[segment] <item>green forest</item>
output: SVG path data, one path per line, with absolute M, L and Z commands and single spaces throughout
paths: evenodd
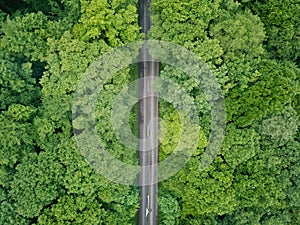
M 193 52 L 207 64 L 221 86 L 225 99 L 227 123 L 225 137 L 216 159 L 203 171 L 199 172 L 199 163 L 207 145 L 210 129 L 210 109 L 204 94 L 188 76 L 170 65 L 161 65 L 160 76 L 172 79 L 187 91 L 195 103 L 200 118 L 201 136 L 197 149 L 188 162 L 176 175 L 159 184 L 159 225 L 299 225 L 300 205 L 300 46 L 300 0 L 151 0 L 151 25 L 148 38 L 178 44 Z M 52 225 L 84 224 L 125 225 L 136 224 L 136 218 L 139 207 L 139 187 L 117 184 L 96 173 L 80 153 L 74 138 L 72 119 L 72 105 L 77 86 L 83 74 L 91 63 L 111 49 L 142 39 L 138 22 L 138 0 L 0 0 L 0 225 L 25 225 L 29 224 Z M 138 162 L 136 153 L 118 141 L 109 121 L 114 98 L 132 79 L 133 66 L 118 71 L 105 85 L 97 102 L 96 124 L 99 137 L 103 139 L 111 154 L 126 163 L 134 164 Z M 172 105 L 161 101 L 160 117 L 164 119 L 168 131 L 161 142 L 160 151 L 160 161 L 171 153 L 179 135 L 180 120 Z M 137 120 L 132 113 L 131 121 Z

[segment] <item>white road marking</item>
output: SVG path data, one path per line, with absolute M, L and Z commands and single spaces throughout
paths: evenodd
M 150 92 L 150 82 L 151 81 L 147 80 L 147 92 Z
M 150 129 L 148 124 L 146 127 L 147 132 L 146 130 L 147 133 L 146 136 L 147 137 L 151 136 L 150 135 Z

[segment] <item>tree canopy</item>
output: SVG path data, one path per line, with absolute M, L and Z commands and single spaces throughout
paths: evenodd
M 150 38 L 174 43 L 183 46 L 197 55 L 210 69 L 220 85 L 225 99 L 227 124 L 224 140 L 216 158 L 204 171 L 199 172 L 199 164 L 209 143 L 212 120 L 208 98 L 195 81 L 178 68 L 161 63 L 160 76 L 173 81 L 186 91 L 194 102 L 199 120 L 199 134 L 181 134 L 181 126 L 186 121 L 181 121 L 176 107 L 166 101 L 160 100 L 161 131 L 160 162 L 169 157 L 181 136 L 198 135 L 199 139 L 196 150 L 186 165 L 174 176 L 159 184 L 159 224 L 194 224 L 221 225 L 234 224 L 284 224 L 298 225 L 300 212 L 300 131 L 299 127 L 300 99 L 300 63 L 299 59 L 300 45 L 300 8 L 298 0 L 267 0 L 263 1 L 241 0 L 151 0 L 152 27 L 149 33 Z M 50 0 L 44 1 L 22 0 L 14 1 L 0 0 L 0 224 L 135 224 L 139 205 L 138 187 L 116 184 L 94 171 L 81 154 L 74 137 L 72 121 L 72 106 L 78 83 L 88 67 L 103 54 L 116 47 L 142 39 L 138 24 L 137 1 L 105 0 Z M 137 165 L 137 153 L 119 140 L 110 122 L 111 113 L 116 95 L 136 77 L 136 65 L 119 70 L 107 81 L 97 100 L 95 117 L 98 135 L 111 155 L 128 164 Z M 136 112 L 134 106 L 130 115 L 131 128 L 136 135 Z

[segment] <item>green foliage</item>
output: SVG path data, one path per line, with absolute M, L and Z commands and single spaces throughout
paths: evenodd
M 136 204 L 132 205 L 130 210 L 125 208 L 124 204 L 130 205 L 131 203 L 136 202 L 136 199 L 130 199 L 130 195 L 122 198 L 121 203 L 111 203 L 109 204 L 101 202 L 95 194 L 91 193 L 85 192 L 85 194 L 74 194 L 70 193 L 58 199 L 58 201 L 49 208 L 45 209 L 42 215 L 38 219 L 38 224 L 86 224 L 84 225 L 93 224 L 130 224 L 133 222 L 132 219 L 136 211 Z M 117 201 L 116 197 L 114 201 Z M 122 215 L 121 217 L 117 215 Z
M 47 0 L 40 2 L 33 0 L 24 0 L 28 5 L 34 12 L 38 12 L 40 11 L 44 13 L 44 14 L 57 15 L 61 13 L 62 13 L 63 8 L 64 4 L 63 6 L 64 1 L 54 0 Z
M 4 58 L 0 58 L 0 71 L 1 75 L 0 80 L 0 91 L 1 89 L 0 98 L 0 109 L 3 110 L 7 109 L 10 104 L 18 103 L 20 104 L 29 105 L 33 103 L 37 104 L 39 96 L 40 96 L 40 92 L 39 88 L 35 86 L 37 81 L 31 77 L 32 72 L 30 63 L 22 63 L 14 62 Z
M 277 0 L 267 0 L 262 2 L 256 1 L 251 7 L 255 13 L 257 13 L 261 18 L 261 20 L 264 24 L 266 29 L 267 35 L 266 49 L 272 54 L 272 56 L 281 60 L 290 60 L 296 62 L 298 61 L 299 66 L 300 38 L 300 6 L 298 0 L 287 0 L 283 1 Z
M 187 121 L 183 121 L 182 114 L 180 118 L 179 111 L 171 106 L 165 102 L 160 101 L 160 112 L 162 120 L 160 123 L 160 129 L 159 134 L 160 138 L 160 145 L 159 160 L 162 161 L 176 149 L 178 145 L 181 145 L 179 141 L 186 141 L 193 138 L 189 135 L 196 135 L 194 134 L 184 134 L 183 132 L 182 126 L 187 123 Z M 207 138 L 204 133 L 200 128 L 198 136 L 198 142 L 194 151 L 194 155 L 202 153 L 204 148 L 207 144 Z M 183 150 L 179 147 L 178 149 Z
M 75 36 L 79 39 L 87 41 L 90 40 L 101 39 L 106 41 L 106 43 L 113 47 L 121 45 L 127 42 L 135 41 L 139 36 L 138 34 L 139 28 L 137 25 L 137 20 L 136 7 L 132 4 L 124 3 L 123 1 L 117 0 L 110 1 L 104 0 L 81 0 L 81 10 L 82 16 L 79 21 L 74 27 L 73 31 Z
M 159 190 L 159 220 L 161 224 L 299 224 L 300 204 L 300 173 L 299 114 L 300 110 L 299 69 L 299 5 L 296 0 L 237 1 L 231 0 L 182 1 L 172 0 L 155 0 L 151 2 L 152 26 L 149 37 L 179 44 L 196 53 L 211 69 L 222 87 L 226 102 L 227 129 L 223 145 L 213 163 L 205 171 L 199 172 L 199 163 L 209 139 L 211 121 L 210 108 L 205 95 L 195 82 L 181 71 L 168 65 L 161 65 L 161 76 L 179 84 L 190 96 L 198 112 L 200 133 L 196 149 L 189 162 L 173 177 L 161 183 Z M 82 156 L 73 136 L 71 110 L 75 91 L 83 73 L 94 60 L 112 48 L 141 38 L 137 21 L 137 2 L 116 0 L 56 0 L 38 1 L 28 0 L 11 2 L 0 0 L 0 203 L 0 224 L 134 224 L 138 206 L 138 191 L 136 187 L 123 186 L 113 183 L 95 172 Z M 110 123 L 111 111 L 116 96 L 129 81 L 131 76 L 129 68 L 123 68 L 105 83 L 96 105 L 96 124 L 98 133 L 109 153 L 118 159 L 129 164 L 137 164 L 137 153 L 119 142 Z M 173 104 L 161 101 L 160 114 L 163 120 L 161 134 L 160 161 L 170 155 L 181 137 L 193 139 L 196 134 L 180 133 L 181 126 L 186 124 L 186 120 L 181 120 L 175 107 L 181 107 L 184 102 L 179 99 Z M 180 92 L 166 86 L 162 87 L 173 94 Z
M 61 183 L 61 177 L 64 173 L 64 169 L 62 165 L 56 162 L 56 158 L 52 153 L 51 155 L 47 152 L 43 152 L 38 155 L 34 154 L 28 154 L 22 159 L 22 163 L 16 167 L 16 173 L 12 182 L 11 183 L 11 189 L 8 193 L 15 202 L 16 210 L 19 214 L 25 217 L 30 218 L 38 216 L 43 207 L 48 205 L 60 195 L 64 193 Z
M 16 208 L 12 203 L 11 199 L 8 195 L 6 191 L 0 187 L 0 223 L 3 224 L 8 224 L 25 225 L 30 224 L 28 219 L 26 219 L 18 214 L 16 212 Z
M 32 125 L 30 121 L 35 114 L 36 109 L 33 107 L 14 104 L 15 105 L 10 105 L 7 111 L 0 113 L 0 152 L 1 156 L 0 165 L 1 169 L 0 184 L 7 188 L 8 186 L 8 181 L 12 179 L 11 175 L 13 171 L 12 169 L 23 157 L 32 152 L 34 152 L 35 148 L 33 141 L 35 137 L 35 133 Z
M 288 108 L 279 115 L 273 115 L 273 116 L 262 121 L 260 125 L 258 126 L 258 130 L 261 135 L 264 142 L 264 144 L 268 144 L 276 147 L 281 146 L 285 144 L 296 136 L 299 125 L 299 119 L 298 119 L 296 111 L 292 108 L 290 107 L 286 107 Z
M 217 225 L 216 219 L 215 218 L 213 214 L 209 215 L 203 216 L 195 216 L 189 217 L 185 219 L 182 220 L 183 225 L 184 224 L 193 225 L 203 225 L 201 224 L 208 225 Z
M 105 211 L 98 202 L 88 196 L 81 196 L 69 194 L 64 196 L 58 200 L 59 201 L 50 208 L 52 209 L 46 209 L 44 213 L 38 218 L 38 224 L 62 224 L 60 225 L 67 224 L 103 224 L 106 213 Z
M 29 59 L 33 61 L 41 60 L 45 54 L 46 50 L 45 46 L 46 44 L 46 39 L 49 34 L 47 31 L 47 18 L 41 13 L 32 13 L 22 17 L 17 17 L 12 20 L 8 18 L 6 22 L 3 25 L 2 30 L 4 34 L 0 41 L 0 49 L 6 49 L 6 55 L 10 53 L 13 57 L 24 58 Z
M 164 160 L 168 154 L 172 153 L 172 152 L 178 144 L 180 137 L 181 131 L 180 133 L 181 127 L 180 119 L 178 113 L 174 112 L 172 112 L 173 108 L 169 107 L 168 113 L 164 112 L 163 122 L 164 126 L 160 123 L 161 130 L 160 135 L 163 136 L 159 139 L 161 139 L 159 157 L 160 161 Z
M 224 85 L 224 91 L 226 93 L 235 86 L 242 90 L 242 91 L 248 87 L 250 82 L 251 83 L 255 82 L 258 78 L 259 74 L 255 68 L 260 62 L 261 57 L 264 51 L 262 44 L 265 37 L 263 25 L 258 17 L 252 14 L 249 10 L 243 11 L 236 4 L 231 10 L 230 3 L 232 1 L 228 1 L 225 9 L 221 10 L 219 18 L 215 19 L 209 28 L 209 35 L 213 38 L 218 40 L 223 53 L 221 57 L 222 58 L 221 69 L 223 66 L 226 71 L 226 77 L 219 77 L 220 82 Z
M 219 163 L 219 168 L 215 168 L 211 166 L 204 172 L 200 174 L 199 171 L 199 157 L 196 158 L 192 158 L 182 170 L 175 176 L 168 180 L 163 182 L 162 186 L 171 192 L 175 196 L 181 199 L 182 214 L 182 219 L 187 219 L 189 215 L 196 216 L 205 216 L 211 213 L 223 214 L 235 208 L 236 203 L 235 196 L 235 191 L 232 186 L 233 178 L 232 171 L 230 171 L 228 166 L 227 166 L 220 157 L 215 160 Z
M 210 31 L 209 34 L 214 38 L 219 39 L 221 47 L 224 51 L 222 57 L 225 61 L 229 60 L 232 61 L 237 59 L 242 56 L 246 57 L 245 61 L 250 58 L 254 58 L 258 57 L 263 53 L 263 49 L 262 42 L 265 36 L 264 33 L 263 25 L 258 16 L 253 15 L 249 10 L 245 11 L 241 11 L 237 6 L 236 8 L 236 12 L 229 11 L 228 9 L 223 9 L 220 14 L 220 16 L 216 19 L 214 21 L 210 27 Z
M 198 151 L 184 168 L 174 177 L 162 183 L 162 188 L 178 198 L 181 210 L 180 224 L 295 224 L 295 215 L 298 211 L 299 187 L 299 173 L 297 159 L 299 160 L 299 126 L 299 69 L 296 64 L 288 60 L 295 60 L 298 40 L 297 36 L 298 28 L 296 7 L 281 11 L 278 5 L 292 6 L 291 1 L 276 2 L 275 6 L 276 12 L 281 12 L 277 18 L 277 13 L 269 13 L 272 8 L 271 1 L 252 4 L 253 1 L 220 1 L 185 2 L 156 0 L 152 3 L 153 25 L 150 32 L 151 38 L 174 42 L 186 47 L 200 56 L 210 67 L 221 85 L 226 98 L 227 123 L 226 136 L 218 156 L 205 172 L 199 173 L 198 168 L 203 151 Z M 193 82 L 181 72 L 168 66 L 163 66 L 161 76 L 167 77 L 185 88 L 195 100 L 205 135 L 209 136 L 210 116 L 205 97 Z M 170 132 L 175 135 L 172 141 L 162 140 L 162 157 L 167 149 L 163 141 L 170 147 L 176 144 L 178 132 L 178 124 L 175 113 L 164 111 L 166 121 L 172 124 Z M 284 37 L 275 32 L 275 27 L 267 20 L 271 18 L 279 22 L 277 30 L 288 35 Z M 254 16 L 252 9 L 262 13 Z M 285 15 L 285 23 L 280 22 Z M 294 41 L 282 43 L 286 39 Z M 279 62 L 278 58 L 287 60 Z M 290 22 L 287 18 L 293 18 Z
M 240 164 L 247 161 L 256 155 L 257 151 L 259 151 L 259 142 L 260 136 L 256 133 L 254 129 L 238 129 L 232 125 L 228 125 L 226 131 L 226 136 L 221 149 L 220 152 L 223 156 L 227 164 L 234 168 L 236 168 Z
M 2 24 L 5 19 L 7 15 L 1 8 L 0 10 L 0 23 Z M 2 35 L 2 28 L 0 32 L 1 32 Z
M 201 43 L 206 35 L 205 29 L 208 27 L 209 22 L 217 17 L 219 12 L 218 9 L 220 1 L 199 1 L 195 0 L 191 1 L 183 0 L 185 1 L 177 1 L 155 0 L 151 6 L 151 10 L 153 13 L 152 22 L 153 20 L 153 26 L 151 29 L 150 35 L 152 38 L 161 39 L 165 41 L 169 41 L 180 44 L 184 46 L 191 44 L 196 47 L 196 45 Z
M 286 62 L 282 63 L 274 60 L 264 60 L 260 66 L 259 73 L 261 74 L 256 82 L 249 86 L 249 88 L 243 92 L 237 87 L 230 92 L 226 102 L 226 106 L 228 114 L 227 121 L 235 121 L 239 126 L 244 127 L 248 126 L 255 121 L 258 121 L 265 117 L 274 113 L 278 114 L 291 104 L 295 95 L 299 93 L 298 80 L 299 69 L 292 63 Z
M 167 192 L 163 191 L 165 190 L 161 188 L 159 190 L 158 204 L 159 212 L 159 224 L 168 225 L 174 225 L 179 224 L 180 211 L 179 204 L 177 198 L 176 198 Z
M 0 46 L 1 50 L 0 83 L 1 92 L 0 133 L 0 151 L 1 155 L 0 176 L 1 200 L 1 224 L 130 224 L 134 222 L 138 204 L 138 193 L 136 188 L 120 186 L 95 173 L 82 157 L 72 136 L 71 108 L 75 91 L 79 80 L 86 69 L 94 60 L 112 47 L 135 40 L 138 36 L 137 16 L 134 5 L 117 1 L 109 2 L 103 7 L 96 5 L 100 2 L 82 1 L 80 6 L 79 1 L 47 1 L 39 3 L 34 1 L 27 1 L 26 11 L 32 12 L 23 15 L 21 11 L 12 15 L 6 20 L 6 15 L 1 12 L 1 31 Z M 108 17 L 100 20 L 106 23 L 104 30 L 108 33 L 107 38 L 99 36 L 91 41 L 83 35 L 90 27 L 92 8 L 99 12 L 108 12 Z M 115 85 L 113 94 L 117 92 L 128 80 L 128 69 L 118 74 L 120 79 L 114 81 L 108 81 L 107 87 Z M 124 154 L 126 159 L 132 152 L 124 153 L 120 147 L 115 145 L 108 145 L 115 149 L 119 148 L 117 155 Z M 112 95 L 108 91 L 103 94 L 110 103 Z M 102 111 L 109 112 L 109 108 L 100 108 L 99 115 Z M 99 128 L 107 125 L 100 124 Z

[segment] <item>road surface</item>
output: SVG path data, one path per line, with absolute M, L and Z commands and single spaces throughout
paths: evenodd
M 139 174 L 140 196 L 140 206 L 138 218 L 138 225 L 154 225 L 158 224 L 158 208 L 157 204 L 158 190 L 157 174 L 158 154 L 159 149 L 158 142 L 158 103 L 158 98 L 151 87 L 152 82 L 154 81 L 159 74 L 159 62 L 154 61 L 149 54 L 148 49 L 143 46 L 140 50 L 139 58 L 143 60 L 138 64 L 138 78 L 145 78 L 138 84 L 138 96 L 139 100 L 138 109 L 138 134 L 140 140 L 138 144 L 139 152 L 139 164 L 142 168 Z M 145 34 L 145 40 L 147 40 L 147 35 L 151 25 L 150 18 L 149 8 L 151 0 L 139 0 L 138 6 L 139 20 L 139 24 L 141 27 L 141 32 Z M 148 142 L 142 141 L 148 138 Z
M 143 167 L 139 175 L 140 195 L 139 225 L 153 225 L 157 224 L 158 216 L 157 197 L 158 193 L 157 174 L 158 153 L 159 149 L 158 140 L 158 97 L 156 97 L 156 93 L 152 90 L 151 85 L 155 78 L 159 72 L 159 66 L 158 62 L 148 61 L 139 65 L 139 75 L 145 78 L 139 84 L 139 96 L 141 100 L 139 102 L 139 111 L 138 119 L 139 125 L 139 137 L 143 141 L 139 142 L 139 165 Z M 143 96 L 148 96 L 150 97 L 143 98 Z M 149 141 L 144 141 L 146 139 Z

